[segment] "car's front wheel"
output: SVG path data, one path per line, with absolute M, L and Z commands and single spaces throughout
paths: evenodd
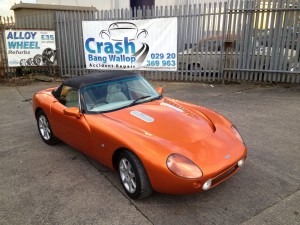
M 44 142 L 50 145 L 56 144 L 57 143 L 57 139 L 54 135 L 50 126 L 50 124 L 48 120 L 46 115 L 45 114 L 41 109 L 37 114 L 37 123 L 39 132 L 41 137 Z
M 133 199 L 139 199 L 144 198 L 148 196 L 152 193 L 152 188 L 147 174 L 142 163 L 141 162 L 135 154 L 127 150 L 126 150 L 121 153 L 119 157 L 119 161 L 118 165 L 119 175 L 122 185 L 126 192 L 129 197 Z

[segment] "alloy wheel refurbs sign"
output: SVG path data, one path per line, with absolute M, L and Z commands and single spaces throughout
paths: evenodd
M 83 21 L 83 37 L 85 53 L 86 68 L 90 69 L 125 70 L 152 70 L 173 71 L 177 71 L 177 18 L 162 18 L 160 19 L 137 20 L 125 21 Z
M 55 31 L 35 30 L 6 30 L 5 33 L 8 62 L 8 67 L 29 66 L 51 66 L 56 65 L 56 54 L 55 35 Z

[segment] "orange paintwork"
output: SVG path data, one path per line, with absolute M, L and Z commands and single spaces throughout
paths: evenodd
M 239 169 L 236 165 L 237 161 L 246 157 L 247 149 L 233 134 L 230 129 L 232 125 L 227 119 L 209 109 L 169 98 L 163 97 L 162 99 L 140 104 L 112 112 L 100 114 L 81 114 L 77 117 L 69 114 L 76 113 L 76 108 L 66 113 L 66 107 L 58 102 L 51 94 L 52 88 L 37 93 L 33 99 L 33 107 L 34 113 L 39 109 L 43 109 L 49 120 L 54 135 L 69 145 L 83 152 L 111 169 L 115 169 L 113 163 L 113 157 L 118 149 L 126 148 L 135 153 L 142 162 L 148 174 L 153 189 L 158 192 L 174 194 L 184 194 L 202 191 L 202 184 L 208 179 L 216 179 L 212 187 L 226 179 Z M 170 172 L 166 165 L 166 158 L 173 153 L 178 153 L 192 160 L 203 171 L 203 176 L 198 179 L 187 179 L 179 177 Z M 133 109 L 154 118 L 153 122 L 148 123 L 130 114 Z M 175 110 L 160 103 L 166 103 L 174 106 L 182 111 Z M 225 155 L 232 156 L 227 159 Z

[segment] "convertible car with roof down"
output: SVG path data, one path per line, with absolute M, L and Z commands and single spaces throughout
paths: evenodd
M 51 88 L 37 92 L 33 98 L 33 108 L 41 138 L 46 143 L 51 145 L 60 140 L 89 156 L 106 166 L 118 172 L 122 185 L 128 196 L 134 199 L 147 197 L 154 191 L 171 194 L 187 194 L 210 189 L 231 176 L 243 165 L 247 154 L 247 150 L 243 140 L 234 125 L 218 113 L 204 107 L 195 105 L 163 96 L 162 88 L 154 89 L 142 76 L 129 72 L 105 72 L 66 79 L 59 87 Z

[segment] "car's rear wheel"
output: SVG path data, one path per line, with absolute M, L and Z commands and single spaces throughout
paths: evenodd
M 50 124 L 48 120 L 46 115 L 45 114 L 41 109 L 37 114 L 37 123 L 39 132 L 41 137 L 44 142 L 50 145 L 56 144 L 57 143 L 57 139 L 54 135 L 50 126 Z
M 127 150 L 124 151 L 120 153 L 118 166 L 119 174 L 119 175 L 122 185 L 128 196 L 133 199 L 139 199 L 144 198 L 148 196 L 152 193 L 152 188 L 147 174 L 145 170 L 143 165 L 136 155 L 131 152 Z

